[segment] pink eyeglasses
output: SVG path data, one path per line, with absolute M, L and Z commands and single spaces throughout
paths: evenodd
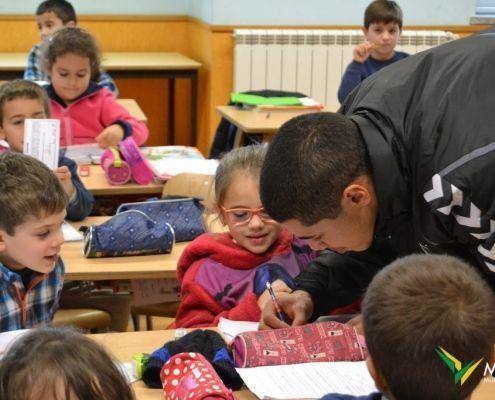
M 275 222 L 265 211 L 263 207 L 255 209 L 245 208 L 235 208 L 227 209 L 222 206 L 220 208 L 224 213 L 228 221 L 234 225 L 239 225 L 248 224 L 255 214 L 264 222 L 267 223 L 273 223 Z

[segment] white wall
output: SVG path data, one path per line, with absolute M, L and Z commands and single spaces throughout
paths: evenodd
M 98 0 L 73 0 L 72 3 L 79 14 L 140 14 L 191 15 L 208 23 L 218 25 L 361 25 L 364 11 L 370 0 Z M 397 0 L 404 12 L 404 24 L 409 25 L 462 25 L 469 24 L 469 18 L 474 16 L 476 0 Z M 33 14 L 40 0 L 0 0 L 0 14 Z

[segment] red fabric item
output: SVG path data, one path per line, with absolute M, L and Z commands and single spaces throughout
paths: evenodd
M 198 399 L 205 400 L 221 399 L 230 400 L 234 400 L 235 398 L 231 390 L 226 387 L 212 366 L 203 355 L 196 353 L 180 353 L 170 358 L 163 366 L 160 375 L 166 400 L 194 400 Z
M 252 269 L 269 260 L 275 255 L 290 251 L 293 235 L 283 229 L 278 239 L 265 254 L 255 254 L 234 243 L 228 233 L 220 234 L 203 234 L 190 243 L 181 255 L 178 264 L 177 272 L 181 289 L 181 302 L 174 322 L 170 328 L 183 327 L 205 327 L 218 325 L 220 317 L 236 320 L 259 321 L 261 316 L 261 311 L 257 303 L 257 299 L 255 293 L 248 293 L 234 308 L 226 309 L 216 300 L 200 285 L 195 280 L 196 274 L 207 258 L 229 266 L 230 268 L 247 270 Z
M 61 132 L 60 139 L 60 146 L 79 144 L 95 143 L 95 137 L 100 134 L 102 130 L 118 121 L 122 121 L 128 123 L 132 129 L 132 136 L 138 145 L 143 145 L 149 136 L 149 132 L 146 124 L 132 117 L 124 107 L 117 103 L 114 94 L 104 87 L 77 100 L 69 105 L 65 108 L 60 104 L 54 100 L 50 100 L 51 105 L 52 117 L 61 120 L 60 127 Z

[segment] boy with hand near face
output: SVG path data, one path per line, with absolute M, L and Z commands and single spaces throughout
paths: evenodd
M 31 157 L 12 152 L 3 152 L 0 156 L 0 332 L 22 329 L 49 323 L 52 319 L 61 293 L 65 271 L 63 261 L 58 257 L 64 240 L 61 227 L 65 217 L 68 197 L 59 180 L 43 163 Z
M 367 6 L 365 11 L 363 32 L 366 40 L 354 48 L 353 55 L 353 61 L 348 65 L 342 78 L 338 93 L 338 98 L 341 104 L 350 92 L 364 80 L 369 76 L 383 68 L 395 62 L 407 57 L 408 53 L 394 51 L 400 36 L 402 28 L 402 11 L 395 1 L 383 0 L 376 0 Z
M 62 0 L 48 0 L 40 3 L 36 11 L 36 21 L 40 33 L 41 41 L 32 48 L 28 56 L 28 61 L 26 69 L 24 73 L 24 79 L 34 81 L 49 81 L 42 66 L 42 58 L 43 48 L 47 43 L 50 37 L 58 30 L 64 27 L 75 27 L 77 24 L 77 19 L 75 11 L 72 5 L 68 1 Z M 109 75 L 105 72 L 101 71 L 99 79 L 97 83 L 101 86 L 105 87 L 118 97 L 119 93 L 115 83 Z
M 23 153 L 24 129 L 24 119 L 41 119 L 50 117 L 49 101 L 45 91 L 32 81 L 20 80 L 4 83 L 0 88 L 0 153 L 2 149 L 2 138 L 5 142 L 2 150 L 8 150 Z M 59 157 L 59 167 L 54 171 L 69 198 L 67 209 L 67 219 L 76 221 L 86 218 L 92 210 L 94 202 L 94 197 L 84 186 L 77 174 L 77 167 L 74 161 L 66 157 Z

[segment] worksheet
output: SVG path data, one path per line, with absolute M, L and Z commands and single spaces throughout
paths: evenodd
M 60 127 L 60 121 L 55 119 L 25 119 L 23 153 L 31 156 L 41 161 L 52 170 L 58 167 L 59 157 Z

